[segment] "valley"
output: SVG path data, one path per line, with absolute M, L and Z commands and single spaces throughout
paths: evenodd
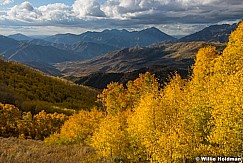
M 8 60 L 14 60 L 39 70 L 49 75 L 63 77 L 76 81 L 80 84 L 85 84 L 97 88 L 102 88 L 112 81 L 121 81 L 123 84 L 130 79 L 136 78 L 129 78 L 127 74 L 134 74 L 136 76 L 145 69 L 154 71 L 152 67 L 164 67 L 161 69 L 157 68 L 156 72 L 166 73 L 170 73 L 183 71 L 183 75 L 186 76 L 185 70 L 189 70 L 195 59 L 195 54 L 200 48 L 210 44 L 217 47 L 222 52 L 230 32 L 237 28 L 235 24 L 232 25 L 215 25 L 206 28 L 193 34 L 177 39 L 162 32 L 154 27 L 138 31 L 116 30 L 105 30 L 101 32 L 86 32 L 79 35 L 71 34 L 59 34 L 39 39 L 26 36 L 19 33 L 8 37 L 4 36 L 0 36 L 0 53 Z M 90 81 L 97 77 L 108 78 L 101 81 L 108 81 L 103 83 L 103 87 L 98 86 L 97 82 Z M 87 84 L 89 83 L 97 83 L 95 84 Z M 163 78 L 161 81 L 165 81 Z

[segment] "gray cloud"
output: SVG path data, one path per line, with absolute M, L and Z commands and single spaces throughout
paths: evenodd
M 200 28 L 202 28 L 210 24 L 214 24 L 220 22 L 225 21 L 242 19 L 243 7 L 243 0 L 106 0 L 105 4 L 100 4 L 95 0 L 75 0 L 74 4 L 71 7 L 61 3 L 50 4 L 45 6 L 36 7 L 27 2 L 14 6 L 7 11 L 1 11 L 0 16 L 0 24 L 4 25 L 21 26 L 40 26 L 73 27 L 93 29 L 104 28 L 127 28 L 131 29 L 136 28 L 140 28 L 146 26 L 157 26 L 164 30 L 168 28 L 171 28 L 175 25 L 181 28 L 176 28 L 178 32 L 184 33 L 188 32 L 189 33 Z M 5 3 L 12 0 L 4 1 Z M 168 32 L 172 30 L 167 29 Z
M 105 15 L 105 13 L 100 9 L 100 5 L 97 1 L 93 0 L 76 0 L 73 5 L 73 10 L 75 14 L 79 17 L 91 16 L 98 17 L 104 17 Z
M 5 5 L 13 2 L 13 0 L 0 0 L 0 5 Z

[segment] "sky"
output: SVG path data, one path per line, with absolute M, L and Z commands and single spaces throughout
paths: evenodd
M 0 35 L 8 35 L 17 33 L 21 33 L 27 35 L 51 35 L 61 33 L 70 33 L 79 34 L 88 31 L 101 31 L 105 29 L 117 29 L 138 30 L 151 27 L 156 27 L 167 34 L 174 35 L 185 35 L 193 33 L 210 25 L 215 24 L 233 23 L 243 19 L 243 0 L 31 0 L 27 1 L 17 0 L 0 0 Z

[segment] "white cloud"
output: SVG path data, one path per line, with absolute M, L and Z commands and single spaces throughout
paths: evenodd
M 23 2 L 22 4 L 18 5 L 16 5 L 10 9 L 7 13 L 7 17 L 6 18 L 11 20 L 15 20 L 28 22 L 32 22 L 37 20 L 41 17 L 42 13 L 37 10 L 28 2 Z
M 40 19 L 43 21 L 50 21 L 59 22 L 72 21 L 73 17 L 72 7 L 66 5 L 62 3 L 56 3 L 54 4 L 49 4 L 45 6 L 41 6 L 36 9 L 37 10 L 41 13 L 41 15 Z
M 13 2 L 13 0 L 1 0 L 0 3 L 0 5 L 5 5 Z
M 7 16 L 0 16 L 0 17 L 14 21 L 30 22 L 35 23 L 35 22 L 40 23 L 42 22 L 47 23 L 47 22 L 52 23 L 54 22 L 63 24 L 70 22 L 83 20 L 87 18 L 91 18 L 95 19 L 97 17 L 105 17 L 104 11 L 103 13 L 100 8 L 100 4 L 94 0 L 76 0 L 72 6 L 68 6 L 62 3 L 58 3 L 50 4 L 36 8 L 36 7 L 32 6 L 32 4 L 26 1 L 18 5 L 13 6 L 8 12 L 7 10 Z
M 97 1 L 93 0 L 76 0 L 73 5 L 73 10 L 75 14 L 79 17 L 91 16 L 98 17 L 103 17 L 105 16 L 104 12 L 100 9 L 100 5 Z

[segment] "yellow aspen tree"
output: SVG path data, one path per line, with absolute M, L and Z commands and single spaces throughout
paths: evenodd
M 234 74 L 239 71 L 242 71 L 243 67 L 242 68 L 243 58 L 242 52 L 243 50 L 243 44 L 242 46 L 243 38 L 243 21 L 241 21 L 238 25 L 237 29 L 230 35 L 228 44 L 227 45 L 223 52 L 222 56 L 217 64 L 217 66 L 215 69 L 217 73 L 219 71 L 223 76 L 223 74 L 226 75 Z
M 189 124 L 185 126 L 190 131 L 191 135 L 191 143 L 190 143 L 193 148 L 190 152 L 194 158 L 199 155 L 209 155 L 213 152 L 208 150 L 208 145 L 209 143 L 207 138 L 210 134 L 214 125 L 209 122 L 212 118 L 212 111 L 214 110 L 214 106 L 211 101 L 212 101 L 212 95 L 215 90 L 211 81 L 214 74 L 214 70 L 215 64 L 219 57 L 219 53 L 217 52 L 215 47 L 209 46 L 210 47 L 201 48 L 196 55 L 195 63 L 193 67 L 193 72 L 192 77 L 190 82 L 188 82 L 187 91 L 185 100 L 186 104 L 184 109 L 185 109 L 186 117 L 185 122 Z
M 135 108 L 133 113 L 129 116 L 128 121 L 128 130 L 130 142 L 131 142 L 132 152 L 133 159 L 136 161 L 144 161 L 152 159 L 152 158 L 155 153 L 155 149 L 152 148 L 156 146 L 158 135 L 156 135 L 156 127 L 158 127 L 156 123 L 156 118 L 158 118 L 156 114 L 155 104 L 155 100 L 153 95 L 151 94 L 147 94 L 143 95 L 139 103 Z M 138 159 L 140 160 L 136 160 L 136 158 Z
M 72 115 L 64 124 L 61 128 L 59 134 L 58 132 L 45 139 L 45 142 L 49 143 L 68 144 L 75 144 L 86 145 L 90 144 L 90 140 L 96 128 L 98 128 L 100 121 L 103 117 L 104 116 L 102 112 L 100 112 L 95 109 L 94 109 L 90 111 L 82 111 L 84 110 L 79 111 L 79 113 Z
M 30 139 L 35 138 L 35 134 L 34 130 L 33 121 L 32 114 L 29 112 L 24 112 L 23 111 L 22 116 L 21 120 L 18 123 L 19 138 L 23 138 L 26 139 L 24 138 Z
M 177 73 L 170 80 L 170 81 L 164 88 L 161 92 L 161 99 L 159 105 L 159 109 L 163 109 L 162 119 L 163 125 L 161 132 L 162 133 L 159 139 L 159 144 L 162 148 L 158 151 L 164 151 L 159 153 L 158 153 L 162 159 L 159 161 L 164 162 L 182 162 L 191 157 L 190 152 L 192 151 L 193 145 L 191 142 L 192 137 L 187 125 L 187 116 L 188 108 L 186 107 L 187 103 L 186 102 L 187 94 L 186 90 L 187 86 L 187 81 L 182 79 Z
M 98 98 L 102 103 L 105 108 L 105 109 L 108 114 L 112 114 L 114 115 L 118 113 L 126 110 L 128 103 L 127 104 L 127 99 L 126 92 L 122 84 L 118 84 L 117 82 L 113 82 L 115 83 L 108 84 L 106 89 L 103 90 L 101 94 L 98 95 Z
M 180 162 L 184 159 L 186 159 L 185 153 L 187 153 L 192 148 L 187 148 L 190 137 L 190 134 L 188 134 L 184 127 L 186 125 L 183 121 L 184 111 L 184 92 L 183 88 L 185 83 L 179 75 L 175 75 L 171 80 L 160 93 L 156 93 L 148 92 L 141 96 L 140 100 L 137 106 L 135 106 L 134 110 L 128 119 L 128 129 L 129 139 L 131 146 L 131 155 L 134 161 L 136 162 L 148 160 L 152 162 Z
M 218 60 L 215 67 L 215 74 L 212 81 L 215 90 L 212 98 L 212 102 L 216 108 L 212 111 L 213 118 L 212 122 L 215 126 L 213 132 L 210 136 L 209 139 L 211 143 L 216 145 L 220 154 L 229 155 L 240 155 L 243 149 L 243 124 L 242 120 L 243 114 L 243 103 L 242 99 L 243 95 L 243 35 L 243 22 L 241 22 L 236 30 L 232 33 L 230 37 L 229 42 L 222 55 Z
M 67 118 L 66 115 L 62 114 L 56 114 L 58 113 L 51 114 L 47 114 L 43 109 L 41 112 L 35 115 L 34 114 L 33 120 L 33 124 L 35 136 L 34 139 L 39 139 L 43 140 L 46 137 L 54 133 L 59 131 L 60 128 L 63 124 Z
M 109 84 L 106 89 L 104 89 L 102 93 L 98 96 L 99 99 L 105 107 L 106 112 L 114 115 L 127 110 L 133 110 L 134 107 L 140 99 L 141 96 L 145 93 L 149 92 L 154 93 L 158 92 L 159 88 L 159 84 L 155 77 L 151 74 L 148 71 L 147 73 L 138 75 L 140 77 L 133 81 L 129 81 L 127 84 L 127 88 L 125 89 L 122 84 L 119 84 L 116 82 Z
M 21 113 L 18 108 L 12 105 L 8 104 L 1 104 L 0 102 L 0 136 L 3 137 L 9 137 L 13 136 L 14 137 L 18 136 L 18 133 L 17 124 L 21 117 Z
M 159 83 L 153 74 L 151 74 L 148 72 L 144 73 L 146 74 L 139 74 L 139 78 L 133 81 L 129 81 L 127 84 L 127 95 L 129 99 L 129 105 L 131 110 L 137 105 L 140 100 L 141 96 L 142 96 L 145 94 L 150 93 L 154 94 L 158 94 L 160 85 Z
M 194 85 L 197 84 L 202 83 L 202 84 L 198 86 L 203 88 L 204 84 L 204 82 L 208 82 L 209 77 L 213 74 L 214 66 L 216 59 L 219 55 L 215 47 L 209 46 L 210 47 L 201 48 L 196 55 L 195 63 L 193 67 L 193 76 L 192 81 Z
M 142 96 L 141 100 L 139 104 L 135 109 L 134 113 L 129 117 L 128 122 L 128 131 L 131 143 L 132 149 L 135 158 L 140 158 L 140 161 L 144 160 L 148 160 L 152 162 L 169 162 L 177 160 L 181 157 L 180 151 L 182 150 L 181 143 L 183 147 L 183 140 L 185 135 L 182 134 L 182 132 L 178 133 L 182 128 L 180 126 L 181 124 L 177 105 L 168 104 L 171 99 L 167 101 L 164 97 L 160 95 L 147 94 Z
M 127 117 L 129 113 L 128 114 L 129 111 L 125 112 L 120 113 L 122 114 L 116 115 L 107 115 L 101 122 L 99 126 L 94 133 L 92 140 L 91 146 L 95 148 L 99 154 L 107 158 L 108 159 L 115 161 L 115 160 L 120 161 L 127 159 L 127 154 L 129 151 L 130 146 L 129 146 L 127 138 L 127 134 L 126 130 L 127 126 Z

